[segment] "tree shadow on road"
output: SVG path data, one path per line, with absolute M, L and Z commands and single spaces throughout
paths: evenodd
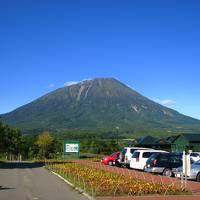
M 5 162 L 0 164 L 0 169 L 14 169 L 18 168 L 19 169 L 34 168 L 39 168 L 43 166 L 44 166 L 44 162 Z

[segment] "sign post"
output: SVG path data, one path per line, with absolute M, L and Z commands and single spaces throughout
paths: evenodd
M 187 183 L 187 177 L 190 176 L 191 169 L 191 165 L 190 156 L 188 153 L 187 155 L 185 151 L 183 151 L 183 161 L 182 172 L 182 176 L 183 176 L 181 180 L 182 180 L 182 185 L 184 180 L 184 186 L 186 189 Z
M 64 158 L 66 154 L 67 155 L 74 155 L 78 157 L 79 157 L 80 148 L 80 144 L 79 141 L 75 140 L 64 140 Z

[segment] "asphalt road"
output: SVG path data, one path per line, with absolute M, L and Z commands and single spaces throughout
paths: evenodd
M 88 198 L 79 193 L 73 189 L 63 181 L 43 168 L 41 164 L 26 162 L 18 163 L 20 162 L 14 162 L 10 163 L 7 163 L 0 166 L 0 200 L 88 200 Z

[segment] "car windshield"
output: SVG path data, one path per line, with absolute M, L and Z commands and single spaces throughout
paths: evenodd
M 110 156 L 114 157 L 115 156 L 117 155 L 116 151 L 114 154 L 113 152 Z
M 144 152 L 143 154 L 143 158 L 148 158 L 155 152 Z
M 157 155 L 158 154 L 152 154 L 147 161 L 149 163 L 151 163 L 154 159 L 155 161 L 155 159 Z
M 190 156 L 195 157 L 199 157 L 199 154 L 197 153 L 191 153 Z
M 195 162 L 194 161 L 194 165 L 200 165 L 200 160 L 199 160 Z

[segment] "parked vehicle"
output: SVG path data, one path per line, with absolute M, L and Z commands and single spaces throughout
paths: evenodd
M 200 182 L 200 160 L 199 160 L 195 162 L 191 165 L 190 175 L 186 177 L 188 178 L 187 179 L 199 181 L 197 182 Z M 181 167 L 178 168 L 173 171 L 175 175 L 175 177 L 176 177 L 180 178 L 182 173 L 183 168 Z
M 159 154 L 154 154 L 151 156 L 149 158 L 146 163 L 144 170 L 144 171 L 148 172 L 157 173 L 161 174 L 165 176 L 174 176 L 173 171 L 174 169 L 179 167 L 182 166 L 182 154 L 172 153 L 157 153 Z
M 137 150 L 134 152 L 132 157 L 130 161 L 130 168 L 142 170 L 144 170 L 144 168 L 146 164 L 146 162 L 148 159 L 152 154 L 156 154 L 164 152 L 167 152 L 165 151 L 161 150 L 147 149 L 143 150 L 145 149 L 141 150 Z
M 148 149 L 149 148 L 135 147 L 124 147 L 119 156 L 117 160 L 116 161 L 116 166 L 122 167 L 120 166 L 125 166 L 129 168 L 130 168 L 130 161 L 132 156 L 135 151 L 140 149 L 140 150 L 144 149 Z
M 113 165 L 115 165 L 115 160 L 119 157 L 120 151 L 118 152 L 116 152 L 110 155 L 104 157 L 101 161 L 101 163 L 112 166 Z
M 200 160 L 200 152 L 194 152 L 190 153 L 190 155 L 191 159 L 195 162 L 199 160 Z

